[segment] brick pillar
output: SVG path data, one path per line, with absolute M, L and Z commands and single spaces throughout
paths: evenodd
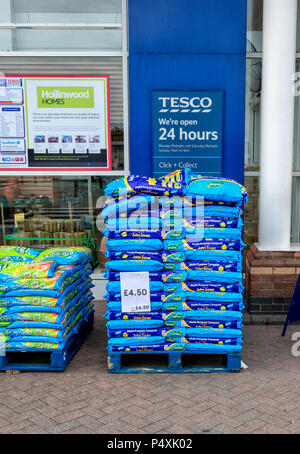
M 253 314 L 287 314 L 300 269 L 300 252 L 282 252 L 260 251 L 252 244 L 246 256 L 246 278 L 247 300 L 250 309 Z

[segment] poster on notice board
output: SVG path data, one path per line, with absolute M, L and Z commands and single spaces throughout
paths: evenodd
M 111 155 L 109 105 L 109 83 L 108 76 L 67 76 L 11 75 L 0 78 L 0 174 L 9 171 L 18 171 L 24 175 L 28 171 L 37 171 L 40 175 L 45 171 L 69 171 L 82 174 L 88 171 L 92 172 L 111 170 Z

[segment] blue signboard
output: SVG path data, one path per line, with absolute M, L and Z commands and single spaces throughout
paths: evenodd
M 158 176 L 187 167 L 191 168 L 192 172 L 219 176 L 223 174 L 223 91 L 152 91 L 152 139 L 153 175 Z

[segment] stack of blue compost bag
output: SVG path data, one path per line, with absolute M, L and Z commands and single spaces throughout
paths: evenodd
M 38 349 L 54 350 L 62 350 L 71 337 L 78 334 L 79 328 L 88 321 L 89 317 L 93 310 L 93 296 L 91 291 L 92 285 L 90 275 L 92 271 L 91 262 L 91 251 L 85 247 L 62 248 L 51 248 L 42 252 L 29 248 L 23 248 L 12 246 L 0 247 L 0 349 L 22 350 L 22 351 Z
M 243 307 L 242 262 L 242 252 L 244 245 L 242 239 L 242 208 L 247 196 L 245 188 L 235 181 L 223 178 L 191 175 L 188 168 L 159 178 L 131 176 L 108 183 L 105 192 L 108 198 L 102 213 L 107 228 L 105 232 L 108 260 L 105 265 L 107 270 L 107 317 L 108 348 L 109 352 L 144 351 L 218 351 L 222 353 L 242 350 L 242 312 Z M 145 312 L 122 312 L 122 298 L 120 280 L 120 272 L 149 272 L 151 311 Z

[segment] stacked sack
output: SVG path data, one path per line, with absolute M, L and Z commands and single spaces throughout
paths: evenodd
M 105 194 L 110 196 L 102 212 L 107 228 L 105 232 L 108 260 L 105 265 L 107 269 L 107 311 L 108 351 L 166 351 L 170 350 L 191 351 L 210 350 L 223 352 L 240 351 L 242 344 L 242 312 L 243 307 L 242 262 L 242 207 L 248 196 L 244 187 L 231 179 L 200 176 L 191 176 L 189 169 L 184 169 L 158 179 L 132 176 L 108 183 Z M 151 312 L 122 312 L 120 272 L 134 272 L 149 271 Z
M 93 310 L 93 296 L 91 290 L 93 286 L 90 276 L 92 271 L 91 262 L 91 251 L 83 247 L 61 248 L 51 248 L 42 252 L 29 248 L 11 246 L 5 247 L 0 247 L 0 343 L 2 349 L 20 350 L 24 351 L 33 349 L 62 350 L 70 338 L 78 333 L 80 326 L 87 322 Z

